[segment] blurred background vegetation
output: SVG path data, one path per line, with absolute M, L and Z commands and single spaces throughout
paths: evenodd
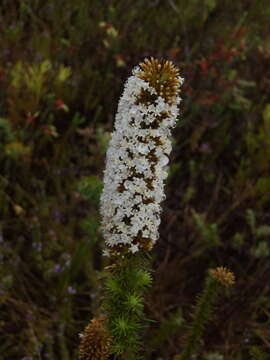
M 97 0 L 1 0 L 0 12 L 0 280 L 0 360 L 71 360 L 77 357 L 78 336 L 90 319 L 98 314 L 101 298 L 104 260 L 101 255 L 103 243 L 99 231 L 99 202 L 106 149 L 123 84 L 134 66 L 148 56 L 172 60 L 180 69 L 185 82 L 182 92 L 181 116 L 174 132 L 174 147 L 166 189 L 167 199 L 164 203 L 160 239 L 153 252 L 154 285 L 146 297 L 147 317 L 153 320 L 145 332 L 144 340 L 147 359 L 172 359 L 180 352 L 191 311 L 208 269 L 217 266 L 228 266 L 236 275 L 236 284 L 229 296 L 224 295 L 217 304 L 214 318 L 206 330 L 200 360 L 234 360 L 263 359 L 261 352 L 270 353 L 270 211 L 270 67 L 269 0 L 188 0 L 116 0 L 101 1 Z

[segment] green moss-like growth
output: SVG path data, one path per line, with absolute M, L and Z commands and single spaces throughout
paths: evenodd
M 112 271 L 108 273 L 105 285 L 106 291 L 106 296 L 104 305 L 109 321 L 109 331 L 113 338 L 112 349 L 112 353 L 121 358 L 128 359 L 138 359 L 138 353 L 141 347 L 141 331 L 144 326 L 142 320 L 144 316 L 143 309 L 143 293 L 148 288 L 152 281 L 148 266 L 148 261 L 143 255 L 127 256 L 127 257 L 112 268 Z

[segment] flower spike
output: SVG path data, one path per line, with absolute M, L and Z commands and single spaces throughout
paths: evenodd
M 166 168 L 169 160 L 168 156 L 171 151 L 171 130 L 175 125 L 179 110 L 178 106 L 181 100 L 179 96 L 180 88 L 183 82 L 176 67 L 170 62 L 151 58 L 146 60 L 133 70 L 133 74 L 126 83 L 123 94 L 119 102 L 114 131 L 107 152 L 106 167 L 104 175 L 104 188 L 101 198 L 102 230 L 105 240 L 106 247 L 104 254 L 109 256 L 122 257 L 127 253 L 135 253 L 141 250 L 148 251 L 152 248 L 158 237 L 158 229 L 160 222 L 161 202 L 165 197 L 163 189 L 165 180 L 167 176 Z

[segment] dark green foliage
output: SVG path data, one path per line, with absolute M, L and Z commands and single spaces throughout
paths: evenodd
M 151 351 L 155 350 L 164 344 L 167 340 L 171 338 L 178 332 L 183 328 L 184 322 L 182 311 L 181 309 L 177 310 L 169 315 L 165 320 L 161 322 L 160 327 L 157 329 L 152 331 L 151 337 L 150 344 L 149 348 L 145 350 L 150 353 Z
M 0 360 L 77 358 L 78 334 L 99 311 L 101 300 L 101 271 L 106 262 L 101 255 L 103 243 L 98 230 L 100 220 L 98 207 L 106 150 L 123 84 L 133 67 L 147 56 L 162 57 L 173 61 L 186 79 L 182 93 L 181 115 L 174 133 L 174 144 L 160 230 L 160 240 L 153 251 L 155 278 L 145 300 L 146 317 L 155 320 L 142 332 L 147 359 L 170 359 L 181 352 L 185 331 L 177 321 L 180 309 L 184 325 L 189 321 L 190 305 L 201 288 L 205 271 L 220 264 L 228 265 L 235 273 L 238 280 L 230 298 L 219 302 L 214 321 L 205 329 L 203 354 L 220 354 L 224 360 L 250 360 L 253 343 L 262 353 L 269 354 L 269 329 L 270 313 L 269 274 L 270 114 L 269 85 L 270 81 L 269 0 L 252 1 L 182 0 L 112 0 L 108 1 L 92 0 L 2 0 L 0 8 L 0 257 Z M 123 298 L 123 307 L 139 313 L 142 304 L 137 297 L 150 280 L 144 271 L 144 285 L 136 296 Z
M 257 346 L 253 346 L 250 350 L 251 359 L 254 360 L 267 360 L 267 358 L 263 351 L 258 347 Z

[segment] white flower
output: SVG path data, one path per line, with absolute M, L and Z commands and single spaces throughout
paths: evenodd
M 136 244 L 133 245 L 129 247 L 131 248 L 129 250 L 133 253 L 137 252 L 139 249 L 138 245 Z
M 165 199 L 164 190 L 164 181 L 167 176 L 166 167 L 169 161 L 168 156 L 171 151 L 171 129 L 175 126 L 180 100 L 178 95 L 179 87 L 183 80 L 170 62 L 161 62 L 151 59 L 140 65 L 144 72 L 139 68 L 133 69 L 133 74 L 126 83 L 123 94 L 119 102 L 118 109 L 115 119 L 115 130 L 112 135 L 107 153 L 106 166 L 104 173 L 104 187 L 101 199 L 102 231 L 108 248 L 103 251 L 104 255 L 109 256 L 118 254 L 123 251 L 134 253 L 141 249 L 149 250 L 157 240 L 161 209 L 160 202 Z M 165 74 L 168 80 L 154 83 L 150 74 L 154 74 L 153 79 Z

